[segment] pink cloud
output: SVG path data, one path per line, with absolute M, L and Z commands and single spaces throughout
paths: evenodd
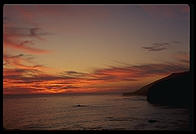
M 12 41 L 4 39 L 4 47 L 8 47 L 19 50 L 29 53 L 34 54 L 44 54 L 52 52 L 48 50 L 38 49 L 40 48 L 35 48 L 28 46 L 27 45 L 28 41 L 22 42 L 19 44 L 16 43 Z
M 29 33 L 23 32 L 25 31 L 21 32 L 18 32 L 18 30 L 14 31 L 6 30 L 6 29 L 5 27 L 3 39 L 3 43 L 4 47 L 9 47 L 14 49 L 23 51 L 28 53 L 37 54 L 44 54 L 52 52 L 48 50 L 42 50 L 44 49 L 35 48 L 28 45 L 31 45 L 35 43 L 31 40 L 24 40 L 24 37 L 26 37 L 42 39 L 43 38 L 39 36 L 41 35 L 36 32 L 39 29 L 32 29 L 34 28 L 29 29 Z

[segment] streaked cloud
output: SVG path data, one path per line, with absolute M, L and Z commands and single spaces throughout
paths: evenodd
M 83 77 L 88 76 L 88 73 L 84 73 L 75 71 L 66 71 L 61 74 L 63 75 L 67 75 L 73 77 Z
M 40 40 L 46 40 L 42 37 L 50 34 L 45 32 L 44 32 L 40 29 L 42 28 L 34 27 L 23 27 L 25 28 L 17 27 L 6 27 L 5 25 L 3 35 L 4 36 L 3 41 L 4 48 L 5 47 L 9 47 L 18 50 L 20 50 L 27 53 L 37 54 L 41 54 L 50 53 L 51 51 L 33 47 L 31 46 L 35 44 L 33 40 L 33 39 Z
M 172 43 L 177 44 L 182 44 L 182 42 L 180 41 L 175 40 L 173 41 L 172 42 Z
M 30 43 L 30 41 L 26 41 L 28 40 L 18 43 L 17 43 L 13 41 L 6 39 L 4 41 L 4 45 L 5 47 L 9 47 L 17 50 L 20 50 L 27 53 L 36 54 L 44 54 L 52 52 L 48 50 L 38 49 L 40 48 L 35 48 L 28 46 Z
M 50 35 L 50 33 L 44 32 L 43 31 L 41 28 L 37 27 L 6 27 L 5 29 L 5 33 L 7 36 L 14 37 L 20 37 L 18 38 L 23 37 L 27 37 L 34 38 L 38 39 L 43 40 L 42 36 L 49 35 Z
M 26 55 L 22 54 L 15 55 L 13 56 L 6 54 L 4 54 L 3 57 L 3 61 L 5 64 L 4 63 L 4 68 L 7 69 L 7 67 L 11 66 L 12 68 L 21 69 L 32 70 L 43 71 L 43 70 L 47 71 L 49 68 L 45 66 L 41 65 L 36 65 L 31 61 L 32 57 L 26 57 Z M 28 64 L 31 63 L 31 65 Z
M 171 43 L 164 42 L 162 43 L 152 43 L 151 46 L 146 46 L 148 47 L 144 46 L 146 47 L 141 47 L 146 50 L 155 52 L 158 51 L 162 51 L 166 49 L 168 49 L 168 47 L 170 44 Z
M 98 91 L 104 89 L 100 89 L 99 85 L 107 85 L 111 83 L 116 83 L 126 81 L 133 82 L 137 82 L 143 79 L 149 78 L 150 77 L 161 76 L 165 76 L 171 73 L 176 72 L 185 71 L 189 69 L 187 68 L 177 64 L 145 64 L 143 65 L 139 65 L 119 67 L 112 67 L 108 68 L 98 69 L 91 73 L 85 73 L 74 71 L 66 71 L 63 73 L 58 74 L 60 75 L 55 75 L 47 74 L 41 71 L 34 69 L 36 70 L 28 69 L 6 69 L 5 68 L 3 78 L 4 76 L 4 87 L 5 93 L 8 88 L 10 90 L 11 87 L 17 87 L 18 91 L 20 86 L 22 90 L 26 88 L 27 86 L 29 91 L 31 88 L 34 94 L 36 91 L 41 92 L 50 93 L 61 93 L 69 91 L 70 92 L 75 92 L 83 90 L 85 90 L 87 87 L 90 93 L 90 91 L 95 92 L 91 89 L 95 89 Z M 33 74 L 29 75 L 25 75 L 29 73 L 30 72 Z M 105 86 L 108 88 L 110 87 Z M 20 57 L 20 55 L 17 56 Z M 39 89 L 39 91 L 38 90 L 35 89 Z M 105 87 L 100 87 L 103 88 Z

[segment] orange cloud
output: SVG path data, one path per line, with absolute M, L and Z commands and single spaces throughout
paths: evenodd
M 67 71 L 60 75 L 54 75 L 46 74 L 41 71 L 37 69 L 30 69 L 26 68 L 16 69 L 4 69 L 4 75 L 3 73 L 4 83 L 4 93 L 10 93 L 12 87 L 12 93 L 17 93 L 20 88 L 22 90 L 27 89 L 29 93 L 52 93 L 83 92 L 94 92 L 114 90 L 118 90 L 122 89 L 123 85 L 118 87 L 110 86 L 109 87 L 110 83 L 132 82 L 136 83 L 151 77 L 164 76 L 174 72 L 184 71 L 189 69 L 176 64 L 148 64 L 144 65 L 131 66 L 121 67 L 112 67 L 104 69 L 100 69 L 96 70 L 92 73 L 84 73 L 73 71 Z M 29 73 L 33 73 L 30 75 L 25 75 Z M 15 92 L 14 89 L 18 89 Z M 16 58 L 17 56 L 13 57 Z
M 28 53 L 37 54 L 45 54 L 51 52 L 47 50 L 37 49 L 39 48 L 34 48 L 27 46 L 23 43 L 19 44 L 13 43 L 15 42 L 5 41 L 4 43 L 4 47 L 5 46 L 19 50 L 21 50 Z
M 4 54 L 3 57 L 4 65 L 6 70 L 6 66 L 11 66 L 13 69 L 13 67 L 18 69 L 31 70 L 41 71 L 45 71 L 49 70 L 49 68 L 42 65 L 26 65 L 23 63 L 30 63 L 32 62 L 28 59 L 23 57 L 25 56 L 24 54 L 20 54 L 15 56 L 12 56 Z

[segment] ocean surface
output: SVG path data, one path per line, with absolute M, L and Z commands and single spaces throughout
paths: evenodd
M 190 118 L 188 109 L 178 108 L 172 108 L 165 106 L 156 106 L 151 104 L 146 101 L 146 97 L 140 96 L 123 96 L 120 94 L 112 94 L 108 95 L 49 95 L 15 96 L 3 96 L 3 127 L 6 129 L 35 130 L 188 130 L 190 125 Z

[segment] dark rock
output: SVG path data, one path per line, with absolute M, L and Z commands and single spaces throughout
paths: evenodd
M 154 123 L 158 121 L 156 120 L 151 120 L 153 119 L 147 121 L 150 123 Z
M 87 105 L 84 105 L 78 104 L 73 107 L 87 107 Z
M 153 104 L 164 105 L 175 107 L 187 107 L 192 109 L 193 105 L 193 87 L 192 76 L 191 72 L 187 71 L 189 72 L 173 73 L 168 76 L 153 82 L 145 86 L 134 92 L 126 93 L 122 94 L 126 96 L 136 95 L 140 95 L 147 96 L 148 103 L 149 102 Z
M 184 72 L 182 73 L 174 73 L 162 79 L 155 83 L 148 89 L 147 98 L 148 101 L 153 104 L 160 104 L 172 106 L 183 107 L 192 107 L 193 98 L 192 95 L 192 84 L 191 73 L 189 72 Z

